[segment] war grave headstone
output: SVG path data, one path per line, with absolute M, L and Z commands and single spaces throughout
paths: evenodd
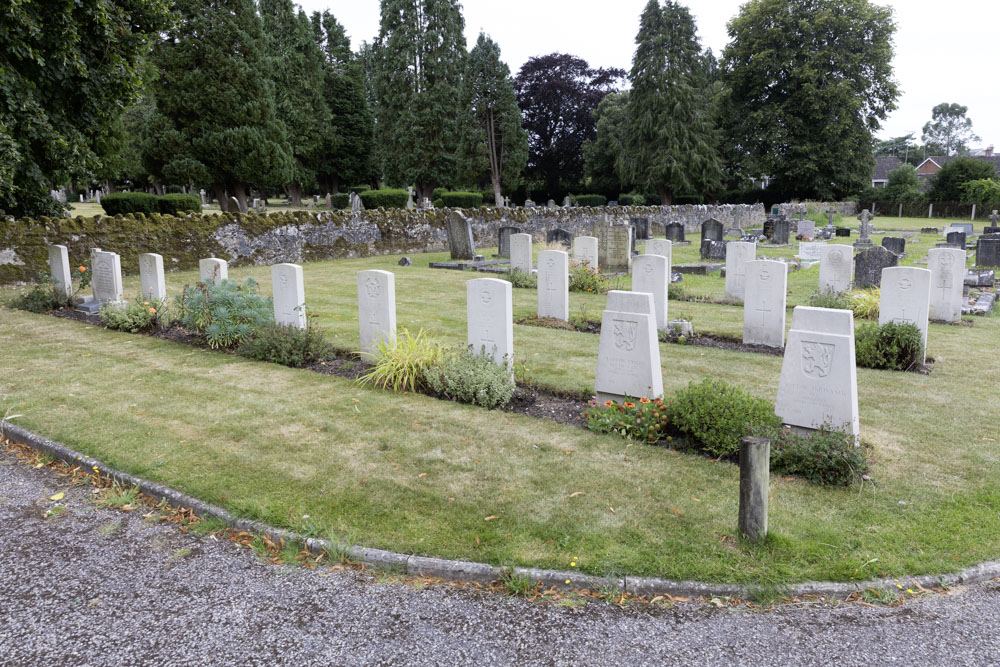
M 621 300 L 627 298 L 632 309 L 620 311 L 607 309 L 603 312 L 595 384 L 595 394 L 599 402 L 611 400 L 620 402 L 626 399 L 655 398 L 662 396 L 663 390 L 659 343 L 656 331 L 653 298 L 649 293 L 633 293 L 628 297 L 618 297 L 613 291 L 608 293 L 608 306 L 623 304 Z
M 365 270 L 357 273 L 360 336 L 360 349 L 363 356 L 372 357 L 375 353 L 377 343 L 381 340 L 387 342 L 395 341 L 396 331 L 396 316 L 394 274 L 384 270 Z
M 854 243 L 854 248 L 867 248 L 873 245 L 870 236 L 873 229 L 871 222 L 874 217 L 867 209 L 863 209 L 861 213 L 857 217 L 860 222 L 859 231 L 860 236 L 859 240 Z
M 988 217 L 992 224 L 984 227 L 984 234 L 991 234 L 1000 233 L 1000 214 L 997 210 L 993 210 L 991 215 Z
M 666 257 L 672 261 L 673 242 L 665 239 L 650 239 L 645 242 L 644 254 L 659 255 Z
M 502 258 L 510 258 L 510 238 L 512 234 L 520 233 L 520 228 L 515 226 L 503 226 L 498 229 L 498 256 Z
M 525 233 L 515 233 L 510 235 L 510 265 L 511 269 L 525 273 L 531 273 L 533 263 L 532 250 L 532 235 Z
M 908 266 L 883 268 L 882 275 L 879 320 L 880 326 L 888 322 L 894 322 L 898 324 L 914 324 L 920 329 L 924 351 L 923 363 L 926 356 L 931 275 L 931 270 Z
M 890 267 L 897 267 L 899 256 L 880 246 L 859 251 L 854 260 L 854 285 L 861 288 L 878 287 L 881 283 L 883 269 Z
M 787 268 L 784 262 L 772 260 L 753 260 L 746 263 L 743 338 L 744 344 L 757 344 L 772 347 L 782 347 L 784 343 L 787 284 Z
M 701 228 L 701 240 L 724 241 L 724 227 L 720 221 L 710 218 L 702 223 Z
M 755 258 L 757 248 L 755 243 L 738 241 L 732 241 L 727 244 L 725 255 L 726 266 L 725 287 L 726 296 L 743 302 L 744 297 L 744 290 L 746 275 L 746 264 Z
M 883 237 L 881 241 L 881 246 L 899 256 L 903 256 L 905 252 L 906 239 L 899 237 Z
M 646 240 L 650 238 L 650 222 L 648 217 L 630 217 L 630 223 L 633 227 L 635 231 L 635 240 Z
M 561 244 L 567 248 L 572 248 L 573 233 L 559 228 L 546 231 L 546 243 L 549 244 L 557 243 Z
M 652 299 L 647 298 L 652 295 L 648 292 L 643 292 L 619 290 L 610 290 L 607 294 L 605 310 L 610 310 L 618 312 L 631 312 L 655 315 L 655 307 Z
M 929 311 L 930 319 L 948 322 L 958 322 L 961 318 L 961 314 L 966 257 L 966 250 L 947 248 L 933 248 L 927 252 L 927 265 L 931 273 L 931 285 Z
M 820 250 L 819 293 L 839 293 L 846 292 L 850 287 L 853 265 L 853 247 L 845 245 L 825 245 Z
M 573 259 L 587 265 L 594 270 L 599 269 L 598 254 L 598 238 L 591 236 L 578 236 L 573 238 Z
M 475 247 L 471 225 L 471 221 L 458 211 L 451 211 L 447 217 L 446 229 L 451 259 L 466 260 L 472 260 L 476 257 Z
M 562 251 L 546 250 L 539 253 L 538 258 L 538 274 L 537 289 L 538 293 L 537 314 L 539 318 L 549 317 L 568 322 L 569 313 L 568 304 L 568 254 Z
M 62 245 L 50 245 L 48 248 L 48 257 L 49 271 L 54 283 L 54 285 L 59 294 L 67 299 L 72 295 L 72 276 L 69 265 L 68 250 L 66 246 Z
M 645 254 L 636 257 L 633 263 L 632 291 L 653 294 L 656 329 L 666 330 L 668 321 L 668 289 L 671 276 L 669 259 L 663 255 Z
M 228 261 L 213 257 L 199 260 L 200 281 L 218 285 L 222 280 L 228 280 Z
M 798 234 L 802 236 L 805 239 L 814 239 L 816 235 L 815 222 L 811 220 L 799 220 L 798 225 Z
M 467 344 L 472 347 L 473 354 L 490 356 L 494 363 L 513 369 L 513 338 L 512 285 L 508 281 L 492 278 L 479 278 L 466 281 L 467 291 Z
M 785 424 L 805 429 L 818 429 L 824 426 L 848 431 L 857 439 L 860 433 L 856 375 L 853 315 L 852 311 L 797 306 L 793 312 L 792 323 L 785 347 L 775 411 Z
M 684 225 L 680 223 L 675 222 L 665 225 L 665 238 L 673 242 L 680 242 L 685 240 L 685 232 Z
M 271 266 L 273 305 L 275 322 L 280 325 L 285 325 L 305 330 L 307 323 L 305 304 L 303 270 L 301 266 L 293 263 L 284 263 Z
M 978 241 L 976 249 L 976 259 L 975 263 L 977 267 L 1000 267 L 1000 237 L 994 238 L 981 237 Z
M 145 253 L 140 255 L 138 259 L 140 275 L 141 295 L 148 300 L 161 300 L 166 299 L 166 293 L 165 280 L 162 256 L 156 253 Z

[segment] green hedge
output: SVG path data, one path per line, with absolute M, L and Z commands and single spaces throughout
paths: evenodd
M 608 200 L 605 196 L 597 194 L 586 194 L 580 195 L 571 196 L 571 199 L 577 203 L 577 205 L 585 207 L 596 207 L 605 206 Z
M 101 204 L 108 215 L 126 215 L 132 213 L 141 213 L 150 214 L 158 211 L 157 197 L 148 193 L 132 192 L 124 192 L 105 195 L 101 200 Z
M 339 193 L 331 195 L 331 204 L 334 209 L 347 209 L 350 205 L 350 193 Z
M 645 205 L 645 198 L 639 194 L 620 194 L 618 198 L 619 204 L 623 206 L 640 206 Z
M 483 202 L 483 197 L 481 193 L 477 192 L 467 192 L 458 191 L 454 192 L 446 192 L 441 194 L 440 198 L 444 207 L 457 208 L 479 208 Z
M 408 191 L 401 189 L 383 189 L 381 190 L 370 190 L 359 193 L 365 209 L 375 209 L 379 208 L 390 209 L 405 209 L 409 196 Z
M 196 195 L 174 194 L 169 194 L 157 198 L 157 208 L 159 213 L 167 215 L 176 215 L 183 212 L 202 212 L 200 197 Z

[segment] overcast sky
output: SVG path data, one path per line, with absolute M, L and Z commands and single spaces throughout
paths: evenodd
M 897 23 L 894 68 L 902 93 L 878 137 L 883 138 L 914 132 L 917 140 L 935 104 L 946 102 L 966 105 L 975 131 L 982 139 L 974 147 L 996 144 L 1000 149 L 1000 83 L 995 74 L 997 61 L 1000 56 L 1000 3 L 995 0 L 880 0 L 877 4 L 893 6 Z M 480 31 L 485 31 L 500 45 L 502 55 L 514 74 L 529 57 L 556 52 L 570 53 L 584 58 L 593 66 L 630 68 L 639 16 L 647 0 L 466 0 L 463 5 L 468 46 L 473 46 Z M 355 48 L 363 41 L 371 41 L 378 34 L 379 6 L 378 0 L 298 0 L 307 12 L 329 9 L 345 27 Z M 741 0 L 691 0 L 688 4 L 694 14 L 701 42 L 719 55 L 728 41 L 726 23 L 739 11 Z

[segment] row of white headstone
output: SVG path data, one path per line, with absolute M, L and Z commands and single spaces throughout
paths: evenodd
M 271 266 L 274 313 L 276 323 L 302 328 L 306 326 L 303 272 L 301 265 L 283 263 Z M 93 303 L 97 305 L 123 302 L 121 258 L 115 253 L 92 248 L 90 252 L 92 273 Z M 167 299 L 162 255 L 154 253 L 140 254 L 138 261 L 142 298 L 152 301 Z M 49 268 L 57 289 L 68 299 L 72 294 L 72 280 L 67 247 L 62 245 L 51 245 L 49 249 Z M 223 280 L 228 280 L 228 261 L 214 257 L 199 260 L 200 281 L 217 284 Z
M 510 235 L 510 269 L 526 273 L 531 273 L 533 266 L 533 240 L 531 234 L 523 233 L 519 233 Z M 588 265 L 592 270 L 598 270 L 598 238 L 591 236 L 578 236 L 573 238 L 572 258 L 579 263 Z M 540 255 L 539 260 L 539 270 L 541 270 L 542 263 Z M 542 251 L 546 252 L 560 252 L 558 251 Z

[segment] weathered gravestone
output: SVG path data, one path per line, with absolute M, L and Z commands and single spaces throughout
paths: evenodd
M 554 200 L 550 199 L 547 203 L 546 207 L 549 209 L 554 209 L 556 208 L 556 204 Z
M 852 279 L 853 257 L 853 247 L 845 245 L 825 245 L 820 250 L 819 292 L 837 294 L 848 290 Z
M 228 261 L 213 257 L 199 260 L 200 280 L 205 283 L 218 284 L 224 280 L 228 280 Z
M 653 298 L 651 294 L 609 291 L 608 296 L 608 309 L 603 312 L 595 384 L 596 399 L 600 402 L 611 400 L 620 402 L 627 399 L 654 398 L 662 396 L 663 390 L 659 343 L 656 331 Z M 614 310 L 610 308 L 623 306 L 628 309 Z
M 466 281 L 467 291 L 467 343 L 472 349 L 473 354 L 488 356 L 498 365 L 513 369 L 513 328 L 512 305 L 512 286 L 510 282 L 493 278 L 479 278 Z
M 755 344 L 773 347 L 782 347 L 784 343 L 786 294 L 787 290 L 787 267 L 783 262 L 772 260 L 752 260 L 745 264 L 746 275 L 745 282 L 743 339 L 744 344 Z
M 904 254 L 906 241 L 905 238 L 897 237 L 883 237 L 880 245 L 897 255 L 901 256 Z
M 1000 215 L 997 210 L 993 210 L 991 215 L 989 218 L 992 224 L 984 227 L 984 234 L 989 234 L 1000 233 Z
M 834 218 L 836 213 L 835 209 L 830 208 L 825 211 L 827 215 L 828 219 L 827 227 L 834 227 Z
M 789 243 L 790 231 L 790 222 L 782 218 L 774 220 L 774 224 L 771 237 L 771 243 L 778 245 L 785 245 Z
M 775 412 L 786 424 L 806 429 L 818 429 L 824 426 L 849 432 L 858 440 L 859 426 L 853 315 L 852 311 L 799 306 L 793 311 L 792 322 L 785 348 L 775 408 Z
M 734 241 L 728 243 L 725 252 L 726 269 L 725 284 L 725 292 L 726 296 L 743 302 L 744 297 L 744 290 L 746 275 L 746 265 L 756 257 L 756 244 L 751 242 Z
M 815 222 L 811 220 L 799 220 L 797 229 L 797 233 L 807 239 L 811 239 L 815 238 Z
M 970 269 L 966 271 L 964 279 L 964 285 L 972 287 L 993 287 L 996 273 L 994 269 Z
M 800 259 L 804 261 L 819 261 L 821 258 L 822 248 L 825 247 L 826 243 L 822 241 L 816 241 L 806 242 L 804 241 L 799 243 L 798 253 L 797 254 Z
M 951 231 L 946 233 L 945 237 L 946 239 L 946 244 L 956 248 L 965 249 L 967 241 L 965 231 Z
M 645 254 L 636 257 L 633 262 L 632 291 L 653 294 L 655 322 L 658 330 L 666 330 L 668 322 L 668 289 L 671 277 L 669 258 L 661 255 Z
M 898 324 L 914 324 L 920 329 L 924 352 L 923 363 L 926 353 L 931 277 L 931 270 L 916 267 L 905 266 L 884 268 L 882 274 L 879 319 L 880 326 L 888 322 L 894 322 Z
M 727 245 L 726 241 L 715 241 L 708 239 L 702 241 L 700 252 L 701 259 L 726 259 Z
M 971 237 L 974 233 L 974 227 L 973 223 L 957 222 L 959 223 L 951 223 L 950 226 L 953 230 L 962 231 L 965 233 L 966 237 Z
M 562 251 L 546 250 L 539 253 L 538 257 L 537 304 L 537 317 L 542 318 L 549 317 L 568 322 L 568 254 Z
M 470 220 L 458 211 L 451 211 L 448 216 L 446 224 L 446 229 L 451 259 L 468 260 L 473 260 L 476 256 L 472 229 Z
M 503 226 L 498 229 L 498 256 L 504 258 L 510 258 L 511 254 L 510 239 L 512 234 L 520 233 L 520 228 L 515 226 Z
M 140 274 L 141 294 L 144 299 L 151 300 L 161 300 L 166 299 L 165 279 L 162 256 L 156 253 L 145 253 L 140 255 L 138 259 Z
M 633 227 L 635 231 L 635 240 L 646 240 L 650 238 L 650 223 L 649 218 L 645 217 L 630 217 L 630 223 Z
M 548 230 L 546 233 L 546 243 L 549 244 L 558 243 L 568 248 L 572 247 L 573 234 L 571 232 L 558 228 L 556 229 Z
M 644 252 L 646 254 L 663 256 L 672 262 L 672 248 L 673 244 L 671 241 L 663 239 L 650 239 L 646 241 Z
M 851 234 L 851 230 L 847 228 L 841 228 L 835 228 L 835 237 L 847 237 L 849 238 Z
M 706 240 L 719 241 L 723 241 L 724 237 L 724 227 L 722 223 L 717 220 L 710 218 L 702 223 L 701 228 L 701 239 L 703 243 Z
M 532 246 L 532 235 L 525 233 L 515 233 L 510 235 L 510 266 L 512 271 L 519 271 L 525 273 L 530 273 L 533 265 Z
M 389 343 L 395 340 L 396 332 L 396 316 L 394 274 L 381 270 L 365 270 L 357 273 L 360 335 L 360 348 L 362 355 L 372 358 L 376 352 L 376 345 L 380 340 Z
M 681 242 L 685 240 L 685 229 L 683 224 L 675 222 L 665 225 L 665 238 L 673 242 Z
M 857 288 L 878 287 L 881 283 L 883 269 L 890 267 L 897 267 L 899 256 L 880 246 L 871 248 L 858 252 L 854 260 L 855 265 L 854 272 L 855 276 L 854 283 Z
M 765 221 L 763 227 L 763 233 L 765 237 L 769 240 L 773 238 L 774 226 L 776 218 L 772 217 L 768 217 Z
M 927 265 L 931 273 L 931 283 L 929 313 L 930 319 L 948 322 L 958 322 L 961 318 L 963 287 L 965 272 L 966 250 L 947 248 L 933 248 L 927 252 Z
M 54 283 L 54 286 L 60 296 L 68 299 L 72 294 L 72 280 L 68 256 L 68 250 L 66 246 L 62 245 L 50 245 L 48 248 L 48 255 L 49 271 Z
M 1000 267 L 1000 237 L 994 238 L 981 237 L 977 243 L 976 252 L 976 267 Z
M 873 229 L 871 222 L 874 216 L 870 213 L 868 209 L 864 209 L 857 217 L 860 222 L 859 231 L 859 240 L 854 243 L 854 247 L 859 248 L 865 248 L 873 246 L 870 236 Z
M 300 329 L 305 329 L 307 324 L 305 305 L 303 270 L 300 265 L 289 263 L 284 263 L 271 266 L 271 270 L 274 317 L 276 324 L 289 326 Z
M 613 273 L 624 273 L 628 272 L 631 260 L 631 228 L 626 225 L 612 225 L 601 228 L 596 236 L 599 240 L 599 262 L 603 271 Z
M 599 266 L 598 238 L 591 236 L 578 236 L 573 238 L 573 259 L 586 265 L 593 270 L 598 270 Z
M 123 291 L 120 255 L 112 252 L 99 251 L 94 253 L 92 261 L 93 273 L 92 277 L 93 295 L 93 303 L 102 304 L 121 301 Z

